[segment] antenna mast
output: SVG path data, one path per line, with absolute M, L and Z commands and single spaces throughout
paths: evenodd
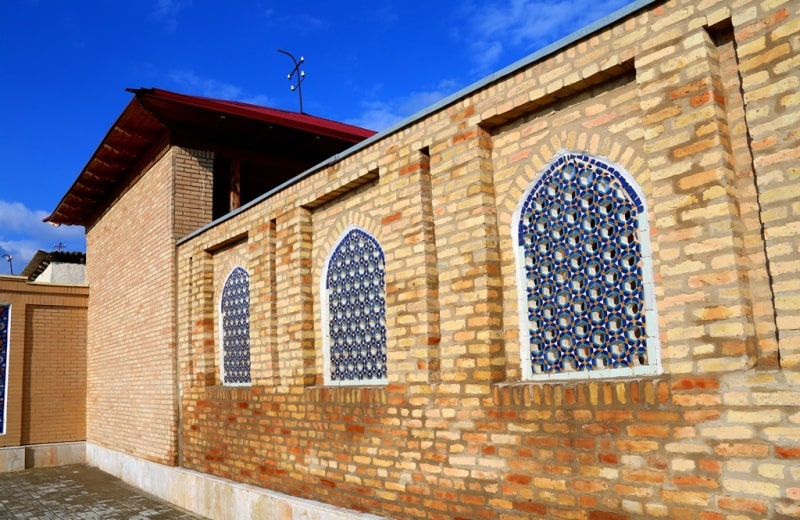
M 305 78 L 305 72 L 300 70 L 300 66 L 304 63 L 304 57 L 301 56 L 298 61 L 291 53 L 281 49 L 277 51 L 290 57 L 294 64 L 294 68 L 287 76 L 288 80 L 292 81 L 293 77 L 297 73 L 296 84 L 292 84 L 289 89 L 293 91 L 298 90 L 300 113 L 304 113 L 303 108 L 303 104 L 301 84 Z
M 9 263 L 10 273 L 12 275 L 14 275 L 13 268 L 13 263 L 12 265 L 13 257 L 9 254 L 4 254 L 3 256 L 7 261 Z

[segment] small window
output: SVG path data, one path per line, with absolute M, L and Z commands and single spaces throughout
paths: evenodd
M 529 185 L 514 216 L 514 238 L 517 263 L 523 374 L 528 379 L 563 379 L 609 377 L 657 373 L 659 368 L 649 236 L 644 198 L 634 180 L 621 168 L 586 154 L 561 153 Z
M 224 385 L 247 385 L 251 384 L 250 363 L 250 300 L 249 273 L 243 267 L 236 267 L 231 271 L 224 285 L 220 301 L 221 333 L 221 377 Z
M 321 291 L 323 300 L 322 310 L 323 314 L 324 376 L 325 384 L 336 385 L 384 384 L 387 379 L 387 362 L 385 305 L 385 272 L 384 253 L 377 240 L 360 228 L 353 227 L 344 233 L 332 250 L 324 266 Z
M 11 307 L 7 304 L 0 304 L 0 435 L 4 435 L 6 432 L 7 408 L 6 403 L 8 388 L 8 366 L 9 356 L 10 328 L 10 315 Z

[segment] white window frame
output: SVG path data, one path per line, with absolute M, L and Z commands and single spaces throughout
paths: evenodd
M 511 230 L 515 259 L 519 321 L 520 355 L 522 374 L 522 379 L 533 381 L 588 380 L 658 375 L 662 372 L 659 335 L 655 296 L 655 289 L 647 203 L 640 186 L 623 167 L 602 157 L 578 151 L 560 150 L 537 174 L 530 182 L 520 198 L 512 216 Z M 643 208 L 638 214 L 637 230 L 639 234 L 642 264 L 642 277 L 645 311 L 646 345 L 648 364 L 628 367 L 574 371 L 546 374 L 533 374 L 530 358 L 530 334 L 528 317 L 527 280 L 524 245 L 519 242 L 519 227 L 525 202 L 544 176 L 549 174 L 559 160 L 570 156 L 588 158 L 601 163 L 621 176 L 620 180 L 636 193 Z
M 10 367 L 11 337 L 12 307 L 11 303 L 0 303 L 0 307 L 4 307 L 7 308 L 7 318 L 5 343 L 6 347 L 5 354 L 5 363 L 6 367 L 3 381 L 0 381 L 3 391 L 2 427 L 0 429 L 0 435 L 6 435 L 7 431 L 8 407 L 9 400 L 8 397 L 8 386 Z
M 364 229 L 356 225 L 350 225 L 343 231 L 329 250 L 324 263 L 320 279 L 321 319 L 323 351 L 323 381 L 326 386 L 380 386 L 388 384 L 388 328 L 386 341 L 387 357 L 387 376 L 381 378 L 366 380 L 342 381 L 335 381 L 331 379 L 331 350 L 329 296 L 327 286 L 327 280 L 330 263 L 339 246 L 352 231 L 358 231 L 364 233 L 375 241 L 383 254 L 384 262 L 384 319 L 386 315 L 385 290 L 385 266 L 386 262 L 385 252 L 376 237 Z
M 224 356 L 225 358 L 224 327 L 224 319 L 222 307 L 225 288 L 233 273 L 238 269 L 244 270 L 248 277 L 248 288 L 250 284 L 250 273 L 244 266 L 236 265 L 230 270 L 221 287 L 219 301 L 217 307 L 218 311 L 219 333 L 219 365 L 220 383 L 224 386 L 229 386 L 248 387 L 252 386 L 252 364 L 251 331 L 250 312 L 248 311 L 248 351 L 250 355 L 251 366 L 250 364 L 249 382 L 226 382 L 225 377 Z M 248 309 L 250 306 L 250 298 L 248 298 Z

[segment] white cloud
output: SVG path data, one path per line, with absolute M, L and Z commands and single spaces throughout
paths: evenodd
M 386 101 L 367 101 L 362 103 L 364 109 L 359 116 L 346 122 L 357 126 L 378 131 L 384 130 L 406 118 L 430 106 L 456 91 L 455 83 L 451 81 L 443 81 L 432 90 L 413 92 L 408 95 Z
M 583 4 L 578 8 L 574 2 L 566 0 L 551 2 L 539 0 L 504 0 L 492 2 L 467 3 L 462 12 L 465 19 L 473 22 L 467 28 L 462 28 L 456 33 L 458 37 L 470 43 L 477 68 L 482 71 L 495 66 L 504 52 L 515 50 L 529 53 L 541 48 L 596 21 L 629 3 L 631 0 L 598 0 L 594 2 Z
M 260 2 L 257 6 L 258 10 L 260 11 L 262 16 L 268 20 L 272 19 L 274 17 L 275 13 L 274 9 L 271 7 L 266 7 L 262 4 Z
M 306 34 L 310 32 L 321 31 L 329 29 L 330 25 L 328 21 L 308 12 L 292 11 L 291 15 L 285 14 L 281 14 L 271 7 L 264 7 L 261 3 L 256 7 L 261 13 L 268 27 L 279 26 L 287 28 L 291 28 L 291 32 L 297 34 Z
M 37 250 L 45 248 L 37 247 L 36 243 L 30 240 L 8 241 L 0 239 L 0 274 L 20 274 L 33 257 Z M 10 255 L 10 262 L 8 257 L 5 255 Z M 52 250 L 52 247 L 45 249 Z
M 30 210 L 23 204 L 19 202 L 9 202 L 0 200 L 0 222 L 3 222 L 2 233 L 13 232 L 28 232 L 33 228 L 47 216 L 47 212 L 39 210 Z
M 192 4 L 190 0 L 157 0 L 155 9 L 150 18 L 161 23 L 170 31 L 174 31 L 177 26 L 177 18 L 179 13 L 186 7 Z
M 18 274 L 23 269 L 38 250 L 52 251 L 57 244 L 63 244 L 66 251 L 85 251 L 85 241 L 84 228 L 79 226 L 64 226 L 56 227 L 42 221 L 49 213 L 42 210 L 33 210 L 18 202 L 0 200 L 0 255 L 10 254 L 13 259 L 14 274 Z M 5 257 L 0 257 L 0 273 L 5 274 L 9 272 Z
M 299 29 L 301 33 L 306 33 L 324 30 L 328 29 L 329 25 L 327 21 L 316 16 L 306 13 L 301 13 L 294 16 L 292 19 L 293 24 Z
M 252 95 L 247 93 L 241 88 L 235 85 L 210 78 L 204 78 L 191 71 L 179 70 L 169 74 L 169 79 L 178 86 L 181 90 L 194 95 L 218 99 L 238 101 L 257 105 L 266 106 L 271 103 L 270 99 L 264 95 Z
M 389 103 L 381 102 L 364 102 L 365 109 L 357 118 L 347 121 L 349 124 L 373 130 L 380 131 L 403 119 L 403 115 L 393 110 Z

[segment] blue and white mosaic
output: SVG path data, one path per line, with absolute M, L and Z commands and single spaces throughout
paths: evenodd
M 639 196 L 615 168 L 591 156 L 579 154 L 566 154 L 555 160 L 537 180 L 522 203 L 517 239 L 523 253 L 531 370 L 533 376 L 570 372 L 603 370 L 648 365 L 644 283 L 642 272 L 642 251 L 639 234 L 639 216 L 645 210 Z
M 384 380 L 387 375 L 386 327 L 385 318 L 385 262 L 383 250 L 374 238 L 362 230 L 354 228 L 345 235 L 334 251 L 328 264 L 325 286 L 328 298 L 330 382 L 363 382 Z
M 10 305 L 0 305 L 0 434 L 5 434 L 6 403 L 6 399 L 8 376 L 9 329 L 10 323 Z
M 250 299 L 249 276 L 246 270 L 237 266 L 230 274 L 223 288 L 221 300 L 223 362 L 223 384 L 244 385 L 251 383 L 250 366 L 250 348 L 249 344 L 250 336 Z

